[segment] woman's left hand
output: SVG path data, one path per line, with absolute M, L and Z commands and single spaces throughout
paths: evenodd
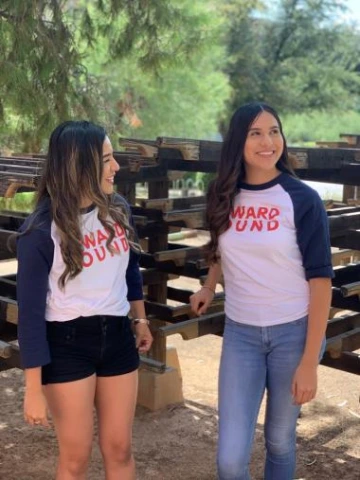
M 317 365 L 309 365 L 300 363 L 296 370 L 293 380 L 292 385 L 292 393 L 294 404 L 301 405 L 306 403 L 312 400 L 316 396 L 317 386 Z
M 153 338 L 149 328 L 147 324 L 140 323 L 135 326 L 136 344 L 137 349 L 138 347 L 139 353 L 146 353 L 151 347 L 153 340 Z

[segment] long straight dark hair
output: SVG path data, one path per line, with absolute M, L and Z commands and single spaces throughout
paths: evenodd
M 83 250 L 81 229 L 79 220 L 81 212 L 81 203 L 84 197 L 90 200 L 94 206 L 98 207 L 98 217 L 103 226 L 109 233 L 106 243 L 107 250 L 112 251 L 111 244 L 115 236 L 115 228 L 109 217 L 124 228 L 131 247 L 139 252 L 139 247 L 135 240 L 134 231 L 129 222 L 129 214 L 126 210 L 125 205 L 117 203 L 114 195 L 106 195 L 101 188 L 101 182 L 103 171 L 103 144 L 106 137 L 106 132 L 104 128 L 87 121 L 67 121 L 55 128 L 50 137 L 47 159 L 37 193 L 34 220 L 27 230 L 34 226 L 37 215 L 46 201 L 50 204 L 51 216 L 59 231 L 61 252 L 65 265 L 65 269 L 59 280 L 59 286 L 63 288 L 67 280 L 75 277 L 83 270 Z
M 210 263 L 215 263 L 219 260 L 218 251 L 218 242 L 219 236 L 227 230 L 229 225 L 229 218 L 235 196 L 239 191 L 237 185 L 245 177 L 244 156 L 244 148 L 249 129 L 258 116 L 263 112 L 269 112 L 278 122 L 281 134 L 284 140 L 284 146 L 282 154 L 276 165 L 279 170 L 294 174 L 289 161 L 286 141 L 283 134 L 282 123 L 276 111 L 267 104 L 259 102 L 253 102 L 241 106 L 233 115 L 230 122 L 229 129 L 223 143 L 216 177 L 209 187 L 207 197 L 206 218 L 210 233 L 210 240 L 205 249 L 207 259 Z

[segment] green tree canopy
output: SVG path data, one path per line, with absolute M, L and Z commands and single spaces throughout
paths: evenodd
M 120 85 L 124 72 L 115 79 L 111 74 L 112 65 L 118 73 L 122 65 L 128 66 L 128 78 L 131 71 L 144 79 L 155 78 L 171 67 L 190 61 L 206 45 L 217 27 L 216 22 L 211 24 L 212 16 L 204 1 L 196 2 L 169 0 L 165 2 L 154 0 L 94 0 L 90 1 L 62 0 L 2 0 L 0 10 L 0 46 L 2 54 L 0 60 L 0 137 L 7 145 L 35 152 L 41 147 L 41 143 L 55 124 L 66 118 L 85 117 L 95 120 L 110 120 L 105 114 L 113 108 L 108 93 L 118 81 L 117 105 L 128 103 L 131 108 L 139 95 L 134 88 Z M 95 59 L 91 57 L 100 52 L 102 56 Z M 109 76 L 106 80 L 103 74 L 106 70 Z
M 214 137 L 218 130 L 218 120 L 230 91 L 226 75 L 221 70 L 225 64 L 225 49 L 220 43 L 222 20 L 214 15 L 214 3 L 204 0 L 184 0 L 175 3 L 182 6 L 187 15 L 186 24 L 180 25 L 181 31 L 177 30 L 166 36 L 166 41 L 171 45 L 172 53 L 163 58 L 163 62 L 154 70 L 143 65 L 143 49 L 132 50 L 131 55 L 119 58 L 113 55 L 111 46 L 113 41 L 111 35 L 99 36 L 91 56 L 87 56 L 84 62 L 89 73 L 96 78 L 102 94 L 100 105 L 102 119 L 110 128 L 125 135 L 143 138 L 153 138 L 159 136 L 169 136 L 207 138 Z M 178 47 L 179 39 L 189 31 L 188 41 L 191 40 L 192 50 Z M 90 22 L 100 24 L 97 12 L 93 9 L 88 9 Z M 121 31 L 124 19 L 120 16 L 111 27 L 117 33 Z M 84 47 L 84 42 L 79 39 L 79 43 Z M 191 18 L 197 19 L 195 25 Z M 194 28 L 197 32 L 194 37 Z
M 158 135 L 209 138 L 226 129 L 229 116 L 242 103 L 253 100 L 265 100 L 285 114 L 311 111 L 359 109 L 359 31 L 337 20 L 346 2 L 339 0 L 277 0 L 275 9 L 269 10 L 269 3 L 262 0 L 48 0 L 2 0 L 0 8 L 0 146 L 38 152 L 54 125 L 67 118 L 86 118 L 103 123 L 112 132 L 128 136 L 154 138 Z
M 235 110 L 239 104 L 256 99 L 268 102 L 283 112 L 295 113 L 304 111 L 328 109 L 341 109 L 359 107 L 358 101 L 360 90 L 360 83 L 357 69 L 360 50 L 360 32 L 348 25 L 338 22 L 338 14 L 345 10 L 344 2 L 333 0 L 279 0 L 277 9 L 270 15 L 265 6 L 266 2 L 247 2 L 248 8 L 247 14 L 236 15 L 236 11 L 244 12 L 244 2 L 240 0 L 228 0 L 224 2 L 223 13 L 227 17 L 229 26 L 225 39 L 228 51 L 228 62 L 225 71 L 229 76 L 233 94 L 229 106 L 229 111 Z

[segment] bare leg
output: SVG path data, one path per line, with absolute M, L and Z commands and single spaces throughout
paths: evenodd
M 137 393 L 138 373 L 135 371 L 128 374 L 109 377 L 97 377 L 96 397 L 95 401 L 96 405 L 99 424 L 99 437 L 100 447 L 104 460 L 106 476 L 106 480 L 135 480 L 135 465 L 132 453 L 131 445 L 133 420 L 135 411 Z
M 89 460 L 90 456 L 93 437 L 93 412 L 96 382 L 96 378 L 94 374 L 93 376 L 78 381 L 45 385 L 44 389 L 50 411 L 53 419 L 59 446 L 59 457 L 56 478 L 56 480 L 85 480 Z

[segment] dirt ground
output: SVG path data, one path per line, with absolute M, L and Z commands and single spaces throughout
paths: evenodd
M 139 480 L 216 480 L 215 459 L 217 432 L 217 377 L 221 343 L 221 337 L 208 336 L 186 342 L 178 335 L 169 338 L 168 344 L 176 348 L 180 361 L 185 404 L 169 407 L 157 412 L 149 412 L 142 408 L 137 409 L 134 430 L 134 450 Z M 316 400 L 304 407 L 298 425 L 298 466 L 296 474 L 296 480 L 360 480 L 360 375 L 354 375 L 320 366 L 319 371 L 319 392 Z M 40 427 L 36 428 L 27 426 L 23 421 L 22 408 L 23 384 L 21 370 L 14 369 L 0 372 L 0 480 L 50 480 L 54 478 L 57 450 L 54 432 Z M 263 410 L 262 406 L 255 437 L 251 468 L 253 480 L 261 480 L 264 457 L 263 438 Z M 99 480 L 104 478 L 99 450 L 95 442 L 89 474 L 89 480 Z M 186 279 L 186 288 L 196 287 L 199 283 Z
M 174 336 L 169 343 L 176 347 L 181 365 L 185 403 L 180 406 L 173 406 L 157 412 L 149 412 L 142 408 L 137 409 L 134 430 L 134 448 L 139 480 L 215 480 L 215 454 L 217 433 L 216 388 L 221 339 L 212 335 L 185 342 L 178 336 Z M 298 435 L 298 465 L 296 478 L 304 480 L 360 480 L 360 411 L 358 399 L 360 391 L 360 377 L 320 366 L 320 385 L 317 399 L 304 407 L 302 416 L 299 420 Z M 53 430 L 27 427 L 23 422 L 22 407 L 23 384 L 21 370 L 14 369 L 0 373 L 0 478 L 5 480 L 50 480 L 54 478 L 56 455 L 56 442 Z M 257 427 L 251 468 L 254 480 L 261 480 L 264 455 L 262 436 L 263 417 L 261 413 Z M 99 451 L 95 444 L 88 480 L 98 480 L 104 478 Z

